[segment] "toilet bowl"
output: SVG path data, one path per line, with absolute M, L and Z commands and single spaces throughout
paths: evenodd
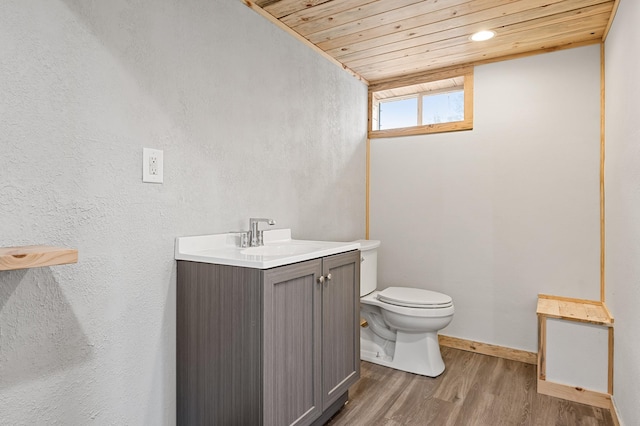
M 454 308 L 451 297 L 441 293 L 422 289 L 406 287 L 389 287 L 381 291 L 377 291 L 377 252 L 380 242 L 375 240 L 360 240 L 362 257 L 361 262 L 361 283 L 360 314 L 362 319 L 361 336 L 361 359 L 366 361 L 417 374 L 433 377 L 440 375 L 445 369 L 438 341 L 438 331 L 447 326 L 453 318 Z

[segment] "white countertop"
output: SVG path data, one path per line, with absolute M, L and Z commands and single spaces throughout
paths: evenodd
M 291 229 L 286 229 L 264 230 L 264 246 L 247 248 L 239 248 L 239 233 L 230 233 L 183 237 L 176 238 L 175 249 L 175 259 L 261 269 L 266 269 L 359 249 L 361 244 L 355 241 L 351 242 L 340 242 L 297 240 L 291 239 Z

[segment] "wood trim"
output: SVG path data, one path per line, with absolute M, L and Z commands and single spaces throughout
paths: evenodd
M 601 117 L 600 126 L 600 174 L 599 178 L 600 200 L 600 300 L 604 303 L 606 298 L 605 251 L 606 240 L 605 239 L 605 44 L 601 42 L 601 60 L 600 81 L 601 109 L 600 113 Z
M 369 138 L 367 138 L 366 145 L 366 171 L 365 194 L 366 199 L 365 224 L 365 239 L 369 239 L 370 225 L 370 166 L 371 159 L 370 161 L 371 142 Z M 368 126 L 367 133 L 370 134 L 373 126 L 373 120 L 372 116 L 373 110 L 373 92 L 369 90 L 368 93 L 368 111 L 367 120 Z
M 537 380 L 537 389 L 538 393 L 592 406 L 601 408 L 610 409 L 611 407 L 611 395 L 581 388 L 543 380 Z
M 470 71 L 464 74 L 464 116 L 465 122 L 469 122 L 471 130 L 473 128 L 474 110 L 474 69 L 471 67 Z
M 368 114 L 367 119 L 368 127 L 367 129 L 369 134 L 373 129 L 373 105 L 374 99 L 373 92 L 369 89 L 368 96 Z
M 620 422 L 618 414 L 616 405 L 614 401 L 614 397 L 612 395 L 611 402 L 610 412 L 614 425 L 617 426 L 621 426 L 621 422 Z
M 41 245 L 31 245 L 29 246 L 7 247 L 0 248 L 0 271 L 4 271 L 21 269 L 77 263 L 78 259 L 78 250 L 74 249 Z
M 403 76 L 399 78 L 387 79 L 369 83 L 369 92 L 376 92 L 385 90 L 394 89 L 401 87 L 408 86 L 451 78 L 460 76 L 464 76 L 466 81 L 467 74 L 473 74 L 473 66 L 459 66 L 427 71 Z
M 365 229 L 365 239 L 369 240 L 370 236 L 370 190 L 371 182 L 370 184 L 371 165 L 371 161 L 370 157 L 371 153 L 371 143 L 370 139 L 367 139 L 366 144 L 366 200 L 366 206 Z
M 538 296 L 539 299 L 547 299 L 568 302 L 586 304 L 596 305 L 597 306 L 601 306 L 602 302 L 600 301 L 585 299 L 565 297 L 566 296 L 560 296 L 544 294 L 540 293 Z
M 613 395 L 614 391 L 614 385 L 613 387 L 614 381 L 614 328 L 610 326 L 608 333 L 608 393 Z
M 612 8 L 609 20 L 605 28 L 602 40 L 603 44 L 605 42 L 616 15 L 620 2 L 620 0 L 615 0 L 614 4 Z
M 600 147 L 600 174 L 599 178 L 600 196 L 600 298 L 604 311 L 613 319 L 605 303 L 606 299 L 606 242 L 605 219 L 605 167 L 606 115 L 606 104 L 605 53 L 605 41 L 614 19 L 619 5 L 619 0 L 616 0 L 613 7 L 607 26 L 603 35 L 600 52 L 600 94 L 601 98 Z M 608 393 L 612 395 L 614 390 L 614 328 L 610 327 L 608 333 Z M 612 401 L 611 406 L 612 417 L 614 417 L 615 407 Z
M 453 337 L 443 335 L 439 335 L 439 344 L 443 346 L 496 357 L 535 365 L 537 362 L 537 353 L 500 346 L 479 342 Z
M 614 322 L 614 318 L 612 314 L 610 312 L 608 308 L 605 303 L 606 302 L 602 302 L 601 306 L 603 310 L 604 310 L 611 320 L 612 324 Z
M 310 48 L 323 57 L 336 65 L 337 65 L 365 84 L 370 84 L 367 80 L 358 73 L 337 60 L 322 50 L 314 44 L 296 32 L 258 5 L 250 0 L 241 0 L 245 5 L 272 23 Z
M 469 122 L 465 119 L 464 121 L 417 126 L 394 129 L 371 131 L 368 135 L 370 139 L 385 138 L 420 135 L 435 133 L 441 133 L 458 131 L 469 130 L 473 130 L 473 124 Z
M 537 358 L 538 380 L 546 380 L 546 328 L 547 322 L 545 317 L 538 315 L 538 351 Z

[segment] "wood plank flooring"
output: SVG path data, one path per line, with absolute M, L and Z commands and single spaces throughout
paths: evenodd
M 348 404 L 328 422 L 327 426 L 376 426 L 445 425 L 478 426 L 519 425 L 614 426 L 610 411 L 536 393 L 536 366 L 519 362 L 443 347 L 442 354 L 447 368 L 443 374 L 435 379 L 395 370 L 362 361 L 361 378 L 350 390 Z

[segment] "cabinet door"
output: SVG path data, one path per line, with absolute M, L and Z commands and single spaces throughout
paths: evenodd
M 264 381 L 263 385 L 264 417 L 264 424 L 268 426 L 297 425 L 307 425 L 322 413 L 321 362 L 321 321 L 322 285 L 318 281 L 322 271 L 322 261 L 318 259 L 264 271 L 264 296 L 263 363 Z
M 354 383 L 358 380 L 360 373 L 359 303 L 360 289 L 360 251 L 355 251 L 324 258 L 323 267 L 323 274 L 325 278 L 323 286 L 323 407 L 327 407 L 343 394 Z

